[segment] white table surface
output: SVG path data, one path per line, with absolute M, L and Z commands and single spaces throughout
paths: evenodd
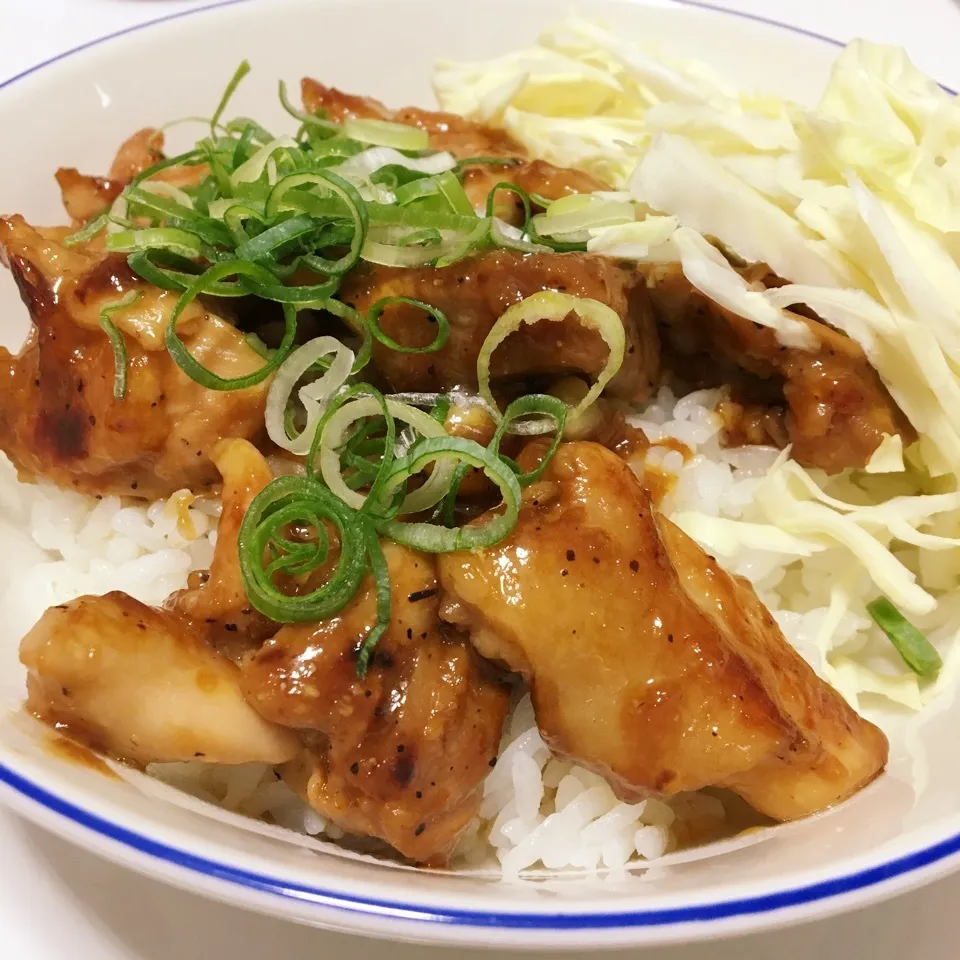
M 265 960 L 320 960 L 331 955 L 341 960 L 450 960 L 454 951 L 387 944 L 319 932 L 256 916 L 190 896 L 110 865 L 0 810 L 0 960 Z M 956 919 L 960 895 L 959 876 L 888 903 L 839 918 L 785 931 L 718 943 L 657 950 L 646 955 L 672 960 L 955 960 L 960 955 Z M 905 45 L 919 66 L 955 89 L 960 88 L 960 0 L 711 0 L 715 6 L 752 12 L 844 40 L 857 35 Z M 203 5 L 195 0 L 0 0 L 0 81 L 65 50 L 119 28 L 179 10 Z M 456 951 L 465 960 L 490 954 Z

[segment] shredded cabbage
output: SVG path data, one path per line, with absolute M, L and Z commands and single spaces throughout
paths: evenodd
M 691 536 L 738 569 L 760 554 L 779 555 L 783 596 L 805 593 L 806 603 L 823 612 L 815 635 L 801 644 L 816 666 L 856 706 L 863 693 L 877 694 L 915 710 L 926 704 L 960 669 L 956 623 L 960 602 L 960 242 L 960 102 L 915 67 L 901 49 L 855 40 L 841 53 L 817 105 L 801 105 L 770 94 L 744 94 L 705 67 L 574 16 L 544 31 L 536 46 L 486 63 L 439 65 L 434 84 L 441 106 L 505 128 L 532 152 L 555 163 L 585 169 L 621 192 L 608 200 L 634 202 L 634 219 L 590 223 L 585 213 L 563 220 L 591 252 L 644 262 L 678 262 L 690 283 L 729 310 L 775 330 L 784 346 L 809 346 L 809 330 L 789 309 L 802 305 L 858 343 L 920 438 L 906 449 L 901 436 L 885 436 L 863 471 L 829 479 L 781 457 L 760 484 L 753 500 L 730 518 L 684 509 L 673 517 Z M 866 614 L 865 602 L 883 592 L 939 643 L 946 668 L 934 684 L 910 674 Z M 767 290 L 746 284 L 713 244 L 749 262 L 766 262 L 787 284 Z M 824 576 L 822 565 L 836 562 L 841 576 Z M 784 619 L 811 615 L 787 606 Z M 576 210 L 573 202 L 555 214 Z

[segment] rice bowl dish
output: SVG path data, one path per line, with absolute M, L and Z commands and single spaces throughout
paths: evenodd
M 861 465 L 834 472 L 799 467 L 779 450 L 804 438 L 776 436 L 784 417 L 756 443 L 729 444 L 740 424 L 731 420 L 731 406 L 747 407 L 730 384 L 696 389 L 670 381 L 623 414 L 625 424 L 647 440 L 626 459 L 664 515 L 718 559 L 729 573 L 748 578 L 790 644 L 858 711 L 877 705 L 879 696 L 905 710 L 920 710 L 950 689 L 955 670 L 951 523 L 955 494 L 950 485 L 951 438 L 941 414 L 921 399 L 922 383 L 884 366 L 883 349 L 898 336 L 885 313 L 901 324 L 917 322 L 879 274 L 864 282 L 865 262 L 847 248 L 835 264 L 829 252 L 828 216 L 843 222 L 849 197 L 866 205 L 859 184 L 804 181 L 803 191 L 838 197 L 835 207 L 806 203 L 802 228 L 825 227 L 816 244 L 804 233 L 803 255 L 769 267 L 794 287 L 735 285 L 732 277 L 749 259 L 750 240 L 723 234 L 701 211 L 675 208 L 666 185 L 656 201 L 635 189 L 635 166 L 653 151 L 651 130 L 679 124 L 682 146 L 665 133 L 657 143 L 670 159 L 714 157 L 784 215 L 790 207 L 783 181 L 774 200 L 769 179 L 775 168 L 794 175 L 799 152 L 785 129 L 809 118 L 768 116 L 783 107 L 760 103 L 762 117 L 750 131 L 757 157 L 744 148 L 742 123 L 729 121 L 717 103 L 689 111 L 628 107 L 638 117 L 609 120 L 610 137 L 577 134 L 586 125 L 574 116 L 560 144 L 537 141 L 536 96 L 498 65 L 442 65 L 435 78 L 442 106 L 506 131 L 537 159 L 582 170 L 604 183 L 598 225 L 569 205 L 552 216 L 572 215 L 577 229 L 554 234 L 595 254 L 642 263 L 681 263 L 687 280 L 727 309 L 786 336 L 804 339 L 783 307 L 800 303 L 860 344 L 913 429 L 888 433 Z M 529 698 L 518 687 L 510 691 L 511 716 L 496 739 L 497 764 L 482 780 L 476 813 L 458 836 L 450 865 L 515 874 L 530 868 L 619 870 L 770 821 L 762 817 L 743 822 L 744 808 L 726 794 L 688 792 L 622 800 L 603 776 L 554 753 L 540 735 Z M 107 489 L 97 499 L 45 483 L 21 484 L 7 471 L 3 499 L 30 519 L 30 533 L 46 557 L 11 583 L 11 596 L 29 596 L 36 609 L 24 611 L 21 633 L 26 634 L 44 609 L 117 590 L 157 608 L 187 584 L 187 574 L 210 569 L 217 545 L 218 497 L 188 489 L 142 504 Z M 350 832 L 309 805 L 273 773 L 277 764 L 172 764 L 146 763 L 148 772 L 214 803 L 290 828 L 350 845 Z M 883 594 L 936 652 L 940 668 L 916 670 L 866 608 Z M 562 55 L 602 75 L 600 50 L 610 58 L 613 41 L 576 22 L 546 34 L 574 36 Z M 696 233 L 722 243 L 727 271 L 703 251 Z M 558 117 L 550 87 L 568 82 L 546 72 L 544 116 Z M 822 287 L 826 271 L 843 269 L 850 286 Z M 911 242 L 928 243 L 937 225 L 926 222 Z M 867 57 L 862 46 L 848 50 L 846 63 Z M 516 243 L 532 243 L 527 229 L 517 238 L 498 225 Z M 856 171 L 869 184 L 867 162 Z M 385 847 L 359 847 L 386 856 Z M 570 411 L 580 400 L 565 396 Z

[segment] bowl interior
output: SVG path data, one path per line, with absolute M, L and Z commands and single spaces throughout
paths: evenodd
M 112 778 L 68 762 L 50 750 L 46 732 L 19 714 L 25 676 L 16 659 L 17 642 L 46 604 L 44 596 L 8 590 L 0 605 L 0 760 L 12 777 L 20 777 L 110 824 L 228 870 L 267 878 L 299 899 L 295 907 L 275 907 L 301 919 L 347 926 L 317 913 L 330 898 L 407 905 L 398 913 L 524 916 L 535 920 L 514 925 L 518 942 L 536 929 L 557 929 L 557 914 L 609 917 L 601 923 L 569 922 L 567 944 L 670 938 L 671 910 L 703 909 L 700 919 L 710 919 L 710 905 L 787 891 L 889 862 L 959 833 L 960 745 L 949 731 L 960 718 L 960 709 L 943 700 L 920 718 L 878 715 L 894 742 L 889 772 L 852 802 L 816 818 L 700 850 L 625 876 L 561 876 L 503 885 L 490 875 L 434 874 L 381 863 L 220 811 L 128 770 Z M 139 30 L 52 63 L 0 90 L 0 117 L 9 148 L 0 154 L 0 211 L 22 213 L 33 223 L 63 223 L 53 172 L 61 165 L 103 173 L 117 145 L 137 128 L 211 111 L 234 68 L 246 56 L 254 68 L 232 107 L 279 131 L 291 128 L 275 97 L 278 76 L 292 85 L 306 73 L 350 91 L 373 95 L 393 104 L 433 104 L 429 83 L 431 63 L 438 57 L 471 58 L 490 56 L 533 40 L 539 28 L 563 14 L 551 0 L 500 0 L 454 5 L 445 0 L 277 0 L 268 3 L 237 2 Z M 654 40 L 683 57 L 703 59 L 741 86 L 770 89 L 803 101 L 817 97 L 837 49 L 818 40 L 745 19 L 673 5 L 644 5 L 606 0 L 589 4 L 589 16 L 605 19 L 631 36 Z M 16 510 L 0 502 L 0 583 L 40 552 L 19 530 Z M 8 274 L 0 273 L 0 337 L 9 346 L 19 345 L 27 329 L 26 315 Z M 179 128 L 170 133 L 171 147 L 187 144 L 197 129 Z M 155 873 L 184 882 L 181 867 L 158 862 Z M 449 923 L 435 936 L 451 937 Z

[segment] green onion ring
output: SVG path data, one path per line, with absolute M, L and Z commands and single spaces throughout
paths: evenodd
M 609 382 L 621 368 L 625 354 L 626 340 L 622 318 L 608 305 L 593 299 L 546 290 L 537 293 L 509 307 L 489 331 L 481 347 L 477 361 L 478 394 L 494 411 L 494 417 L 499 420 L 500 413 L 490 389 L 490 364 L 494 353 L 501 344 L 525 324 L 535 324 L 539 322 L 562 322 L 573 313 L 583 326 L 596 331 L 608 346 L 609 354 L 606 363 L 585 396 L 568 414 L 572 420 L 578 417 L 597 400 Z
M 299 238 L 314 231 L 316 226 L 315 221 L 307 215 L 296 215 L 268 228 L 255 237 L 238 246 L 235 252 L 236 259 L 256 262 L 268 259 L 274 250 L 291 241 Z
M 109 304 L 102 309 L 100 317 L 100 326 L 108 338 L 114 353 L 115 363 L 115 376 L 113 394 L 115 401 L 121 401 L 125 398 L 127 386 L 128 359 L 125 341 L 123 335 L 113 322 L 110 316 L 115 312 L 133 305 L 143 294 L 139 291 L 130 291 L 119 301 Z
M 307 463 L 307 470 L 315 470 L 318 462 L 325 483 L 342 500 L 356 509 L 382 517 L 390 510 L 400 514 L 413 514 L 429 509 L 441 501 L 446 493 L 455 466 L 453 462 L 440 463 L 419 489 L 411 491 L 395 509 L 391 498 L 397 487 L 384 494 L 380 476 L 366 496 L 351 490 L 342 477 L 339 452 L 345 446 L 349 429 L 356 421 L 384 413 L 383 399 L 386 404 L 386 423 L 389 442 L 384 459 L 392 460 L 395 434 L 394 420 L 398 419 L 410 425 L 421 437 L 446 438 L 446 433 L 442 425 L 427 413 L 388 397 L 383 398 L 366 384 L 359 384 L 333 400 L 318 427 Z
M 279 303 L 296 304 L 301 306 L 330 298 L 337 290 L 340 283 L 339 278 L 335 277 L 325 282 L 317 285 L 292 286 L 286 286 L 282 284 L 266 284 L 246 279 L 242 281 L 247 291 L 263 299 Z
M 313 254 L 312 265 L 317 272 L 336 275 L 344 273 L 353 267 L 359 259 L 369 224 L 367 205 L 353 185 L 335 173 L 328 171 L 314 171 L 307 173 L 292 174 L 281 179 L 272 190 L 266 204 L 266 216 L 271 219 L 284 209 L 284 197 L 291 189 L 312 184 L 332 193 L 341 201 L 354 225 L 354 231 L 348 254 L 334 262 Z
M 223 211 L 223 221 L 227 227 L 234 242 L 238 247 L 249 240 L 249 235 L 244 227 L 244 222 L 249 219 L 253 219 L 264 222 L 264 214 L 248 204 L 233 203 Z
M 355 375 L 364 369 L 371 360 L 373 339 L 366 316 L 355 308 L 336 299 L 327 299 L 321 302 L 311 305 L 319 309 L 325 310 L 343 320 L 358 334 L 363 338 L 361 344 L 355 352 L 356 357 L 351 373 Z
M 225 391 L 243 389 L 261 383 L 284 361 L 292 348 L 297 330 L 296 309 L 290 304 L 282 303 L 285 325 L 284 336 L 272 359 L 254 373 L 236 378 L 223 378 L 204 367 L 193 357 L 177 333 L 177 322 L 185 309 L 196 297 L 207 292 L 213 284 L 229 276 L 248 277 L 260 283 L 271 285 L 274 279 L 267 269 L 252 263 L 241 261 L 226 261 L 210 268 L 193 282 L 181 295 L 172 314 L 165 333 L 165 344 L 170 355 L 187 376 L 209 389 Z
M 184 230 L 165 227 L 154 227 L 135 230 L 126 230 L 106 235 L 106 250 L 113 252 L 129 253 L 157 249 L 164 249 L 190 259 L 202 256 L 203 250 L 199 237 Z
M 159 266 L 151 260 L 152 249 L 130 254 L 127 259 L 128 264 L 133 271 L 144 280 L 161 289 L 178 292 L 185 290 L 197 279 L 198 275 Z M 247 296 L 249 291 L 238 282 L 217 282 L 205 290 L 207 294 L 219 297 L 230 297 Z
M 486 203 L 486 216 L 492 219 L 495 215 L 495 206 L 496 194 L 501 191 L 513 193 L 520 199 L 524 210 L 524 224 L 528 223 L 531 218 L 531 202 L 528 192 L 517 185 L 508 181 L 500 181 L 488 193 Z
M 437 352 L 443 348 L 449 336 L 449 322 L 444 313 L 437 308 L 423 301 L 401 296 L 390 296 L 382 299 L 373 304 L 369 311 L 367 319 L 372 337 L 385 346 L 399 353 L 419 354 Z M 422 310 L 437 322 L 437 335 L 431 343 L 422 347 L 410 347 L 402 345 L 382 331 L 379 325 L 379 319 L 384 309 L 393 304 L 403 304 Z
M 439 268 L 451 265 L 485 247 L 489 242 L 492 223 L 488 218 L 476 220 L 476 226 L 451 253 L 436 260 L 435 266 Z
M 457 461 L 482 469 L 487 477 L 500 488 L 503 498 L 503 511 L 485 522 L 452 529 L 431 523 L 417 522 L 411 523 L 392 519 L 377 521 L 377 528 L 382 535 L 411 548 L 433 553 L 448 553 L 492 546 L 504 539 L 514 527 L 518 518 L 521 498 L 521 488 L 513 471 L 500 457 L 471 440 L 455 437 L 421 439 L 407 456 L 396 460 L 385 482 L 383 495 L 388 497 L 412 476 L 420 472 L 431 463 L 438 463 L 434 473 L 439 473 L 439 460 Z
M 246 593 L 255 610 L 278 622 L 291 623 L 319 621 L 338 613 L 356 596 L 365 573 L 368 543 L 357 515 L 322 484 L 308 477 L 288 475 L 275 479 L 253 500 L 244 517 L 238 537 L 239 563 Z M 281 529 L 290 523 L 305 523 L 320 531 L 323 519 L 331 522 L 338 530 L 340 541 L 340 556 L 332 578 L 319 589 L 302 596 L 286 596 L 276 586 L 263 561 L 272 542 L 275 546 Z
M 512 421 L 520 417 L 543 413 L 554 421 L 554 436 L 549 449 L 538 467 L 531 471 L 517 473 L 517 479 L 522 489 L 540 479 L 556 452 L 561 442 L 568 412 L 567 406 L 561 399 L 548 395 L 531 394 L 515 399 L 506 409 L 488 448 L 493 453 L 499 457 L 500 444 Z

